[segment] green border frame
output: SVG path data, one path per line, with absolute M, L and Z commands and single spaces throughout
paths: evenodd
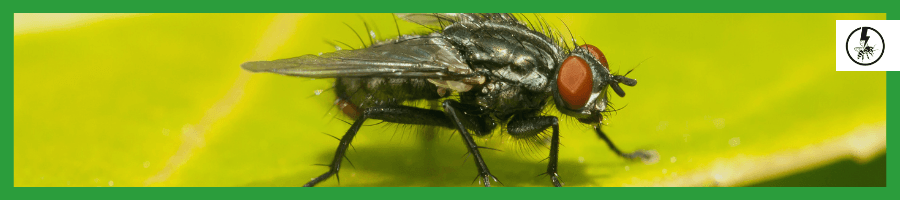
M 185 12 L 246 13 L 346 12 L 487 12 L 630 13 L 862 13 L 887 13 L 888 20 L 900 20 L 900 2 L 885 0 L 842 1 L 834 0 L 806 1 L 760 0 L 749 2 L 734 2 L 705 0 L 693 2 L 653 0 L 630 1 L 622 0 L 606 2 L 587 0 L 547 1 L 525 0 L 502 2 L 475 0 L 460 0 L 436 2 L 403 0 L 397 1 L 348 0 L 334 1 L 274 0 L 258 0 L 245 2 L 164 0 L 138 2 L 118 0 L 76 1 L 45 0 L 41 1 L 21 1 L 0 3 L 3 10 L 9 10 L 10 17 L 15 13 L 93 13 L 97 12 L 134 13 L 181 13 Z M 861 188 L 800 187 L 796 188 L 490 188 L 252 188 L 31 188 L 13 187 L 13 98 L 14 70 L 12 48 L 8 48 L 4 60 L 11 65 L 3 70 L 2 90 L 7 96 L 2 99 L 7 106 L 1 108 L 5 119 L 0 125 L 9 140 L 3 143 L 4 148 L 10 150 L 2 156 L 9 162 L 2 167 L 7 173 L 3 177 L 11 184 L 2 189 L 0 195 L 6 199 L 49 199 L 90 198 L 112 199 L 207 198 L 245 199 L 270 198 L 325 198 L 370 199 L 374 198 L 411 199 L 505 198 L 514 199 L 594 198 L 611 199 L 636 198 L 645 199 L 654 198 L 747 199 L 763 197 L 814 199 L 812 198 L 841 199 L 900 196 L 890 188 L 892 180 L 896 180 L 897 174 L 888 168 L 887 187 Z M 900 72 L 887 72 L 887 102 L 900 99 Z M 900 106 L 887 104 L 887 125 L 900 124 L 898 115 Z M 8 20 L 7 30 L 13 32 L 12 20 Z M 888 135 L 896 134 L 897 129 L 887 128 Z M 888 166 L 895 166 L 896 160 L 888 160 Z M 6 40 L 7 47 L 13 46 L 13 40 Z

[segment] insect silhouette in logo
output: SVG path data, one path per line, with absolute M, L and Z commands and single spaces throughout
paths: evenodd
M 619 84 L 635 86 L 637 81 L 622 75 L 611 74 L 605 55 L 594 45 L 562 42 L 560 32 L 555 33 L 544 21 L 538 21 L 538 29 L 521 21 L 514 15 L 497 13 L 479 14 L 460 13 L 456 14 L 397 14 L 400 18 L 428 27 L 440 26 L 427 35 L 403 35 L 391 40 L 381 41 L 364 48 L 268 61 L 255 61 L 242 64 L 243 69 L 254 72 L 267 72 L 291 76 L 321 78 L 335 78 L 336 104 L 343 113 L 354 120 L 350 128 L 341 138 L 328 171 L 303 185 L 313 186 L 333 176 L 337 176 L 348 148 L 365 121 L 372 119 L 395 123 L 443 127 L 456 130 L 474 161 L 478 172 L 477 180 L 486 186 L 499 181 L 490 171 L 479 150 L 489 148 L 478 145 L 473 137 L 490 135 L 498 126 L 505 126 L 506 133 L 515 138 L 530 138 L 539 137 L 549 130 L 550 148 L 546 173 L 555 187 L 563 186 L 557 171 L 559 147 L 559 121 L 557 117 L 544 115 L 541 111 L 552 103 L 562 113 L 593 127 L 594 132 L 619 156 L 628 159 L 652 159 L 655 155 L 650 151 L 621 152 L 600 128 L 603 115 L 609 112 L 608 88 L 622 98 L 626 94 Z M 441 109 L 429 109 L 403 105 L 404 102 L 419 100 L 441 101 Z M 450 98 L 452 94 L 458 94 L 458 99 Z
M 861 60 L 865 58 L 869 58 L 873 56 L 874 56 L 874 50 L 875 52 L 874 46 L 869 46 L 868 41 L 870 37 L 866 35 L 868 29 L 862 29 L 862 32 L 860 36 L 860 43 L 861 47 L 855 47 L 854 49 L 858 54 L 857 59 Z

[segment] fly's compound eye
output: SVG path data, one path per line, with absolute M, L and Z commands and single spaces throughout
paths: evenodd
M 565 103 L 568 108 L 572 110 L 578 110 L 584 107 L 589 99 L 593 88 L 593 81 L 592 72 L 587 62 L 581 58 L 576 56 L 571 56 L 562 62 L 557 79 L 557 84 L 559 95 Z
M 579 47 L 587 49 L 601 64 L 609 70 L 609 66 L 607 62 L 607 60 L 605 56 L 602 52 L 601 50 L 594 46 L 589 44 L 584 44 Z

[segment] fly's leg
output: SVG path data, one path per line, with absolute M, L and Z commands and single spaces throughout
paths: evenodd
M 562 185 L 557 172 L 558 166 L 559 136 L 559 132 L 558 117 L 546 116 L 522 117 L 516 116 L 507 124 L 507 130 L 511 136 L 534 136 L 552 126 L 553 133 L 552 131 L 550 153 L 547 159 L 549 163 L 547 170 L 544 174 L 550 175 L 552 184 L 556 187 L 561 187 Z
M 352 125 L 345 135 L 340 139 L 340 143 L 336 151 L 332 162 L 329 166 L 329 171 L 313 179 L 304 185 L 304 187 L 311 187 L 329 178 L 333 175 L 339 180 L 338 174 L 347 149 L 366 119 L 379 119 L 388 122 L 436 126 L 451 127 L 450 121 L 442 111 L 423 109 L 414 107 L 400 106 L 384 106 L 382 107 L 376 107 L 365 109 Z
M 615 146 L 615 145 L 601 129 L 599 125 L 594 127 L 595 131 L 601 139 L 605 141 L 610 149 L 619 156 L 631 160 L 638 158 L 646 162 L 650 162 L 653 160 L 658 159 L 657 157 L 658 155 L 650 151 L 638 150 L 634 152 L 628 153 L 624 153 Z
M 320 182 L 325 180 L 329 178 L 333 175 L 335 175 L 339 183 L 339 177 L 338 173 L 340 169 L 342 161 L 344 158 L 347 148 L 350 144 L 363 123 L 368 117 L 364 114 L 359 116 L 345 135 L 341 137 L 340 143 L 336 151 L 332 162 L 329 166 L 329 171 L 313 179 L 304 185 L 302 187 L 310 187 L 314 186 Z
M 442 104 L 447 115 L 454 128 L 457 129 L 462 137 L 469 152 L 474 158 L 476 166 L 479 172 L 479 176 L 475 179 L 481 178 L 485 187 L 490 187 L 490 180 L 500 182 L 496 177 L 491 174 L 478 149 L 480 148 L 464 125 L 464 122 L 471 122 L 467 116 L 457 108 L 464 106 L 453 100 L 446 100 Z

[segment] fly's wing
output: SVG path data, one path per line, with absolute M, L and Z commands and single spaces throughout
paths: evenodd
M 298 57 L 268 61 L 256 61 L 244 63 L 240 67 L 253 72 L 267 72 L 293 76 L 322 78 L 339 77 L 386 77 L 425 78 L 440 87 L 461 91 L 468 91 L 474 85 L 483 84 L 484 76 L 477 76 L 462 59 L 459 51 L 440 36 L 429 36 L 410 38 L 374 45 L 368 48 L 352 50 L 342 50 L 317 56 L 313 55 L 306 55 Z
M 425 26 L 443 26 L 458 22 L 473 21 L 499 20 L 519 22 L 512 14 L 508 13 L 397 13 L 396 15 L 400 18 L 410 22 L 416 23 Z

